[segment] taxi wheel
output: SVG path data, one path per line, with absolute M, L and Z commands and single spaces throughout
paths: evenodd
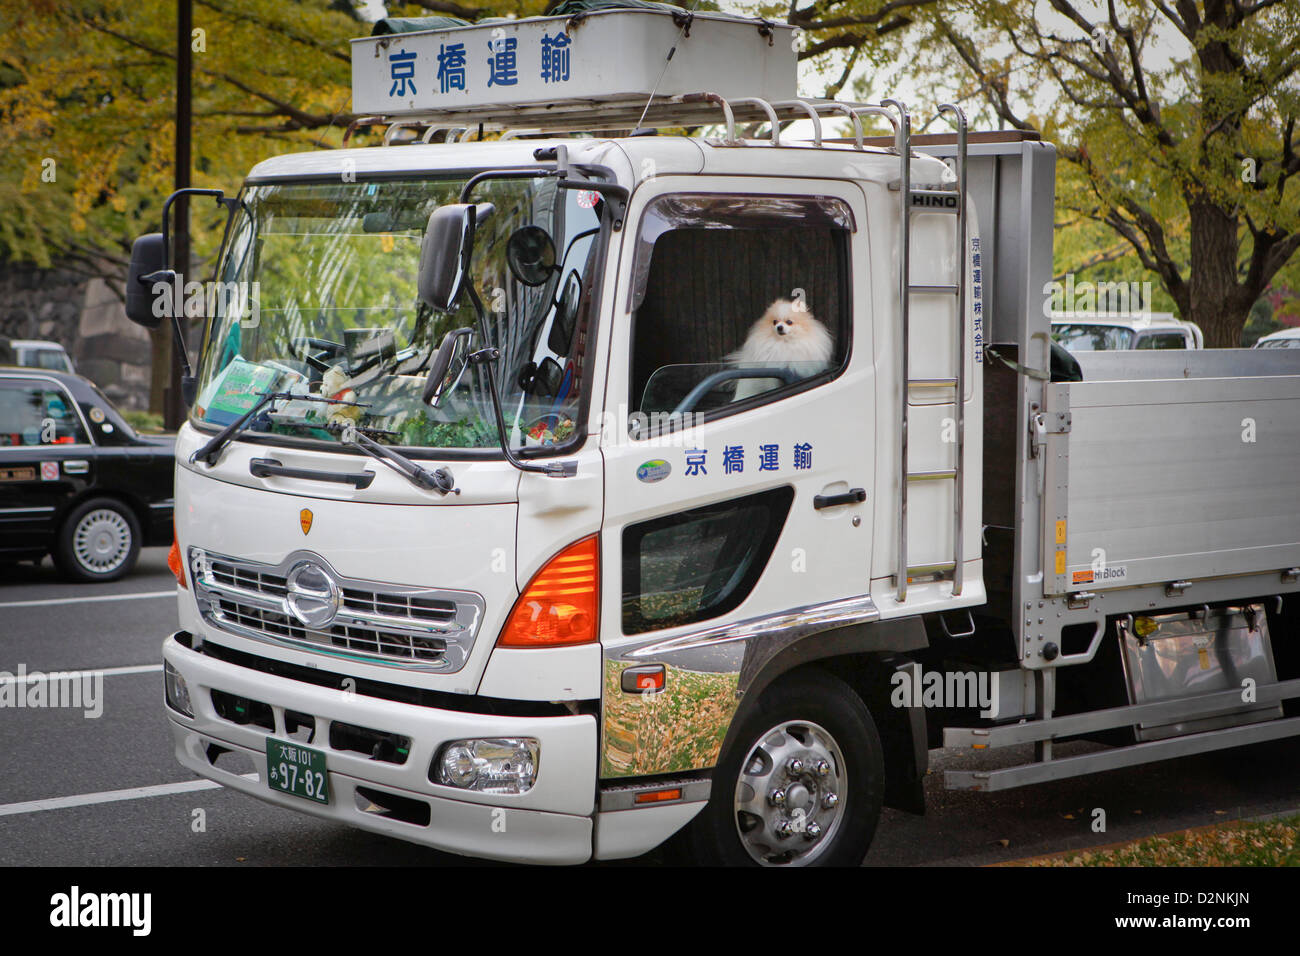
M 108 498 L 94 498 L 80 504 L 66 517 L 60 528 L 55 556 L 56 563 L 64 575 L 75 580 L 104 582 L 118 579 L 130 571 L 138 559 L 141 534 L 138 520 L 130 508 L 121 501 Z

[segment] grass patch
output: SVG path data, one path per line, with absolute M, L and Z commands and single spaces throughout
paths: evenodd
M 1031 861 L 1027 865 L 1036 866 L 1155 867 L 1300 866 L 1300 815 L 1259 822 L 1235 822 L 1198 828 L 1170 835 L 1145 838 L 1131 843 L 1085 851 L 1071 852 Z
M 135 431 L 142 433 L 159 433 L 164 431 L 163 424 L 163 416 L 147 411 L 132 410 L 122 412 L 122 416 Z

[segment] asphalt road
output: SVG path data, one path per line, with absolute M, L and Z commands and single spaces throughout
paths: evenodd
M 41 568 L 6 569 L 0 583 L 0 672 L 105 669 L 103 714 L 91 720 L 75 709 L 0 709 L 0 865 L 191 865 L 464 865 L 471 861 L 299 815 L 223 789 L 177 789 L 197 780 L 174 761 L 162 703 L 161 641 L 176 625 L 175 599 L 163 549 L 147 549 L 134 573 L 107 586 L 62 583 L 47 560 Z M 972 755 L 954 751 L 933 751 L 925 817 L 886 810 L 866 862 L 870 865 L 977 865 L 1126 840 L 1145 835 L 1289 810 L 1300 806 L 1300 741 L 1291 740 L 994 794 L 943 791 L 941 770 L 973 765 Z M 996 766 L 1023 761 L 1026 751 L 997 752 Z M 1107 831 L 1094 834 L 1091 825 L 1096 807 L 1106 812 Z M 132 788 L 147 788 L 129 798 L 103 802 L 104 795 Z M 205 829 L 196 833 L 191 823 L 196 809 L 204 809 Z M 630 865 L 659 865 L 660 854 L 651 854 Z M 1089 745 L 1058 747 L 1061 756 Z

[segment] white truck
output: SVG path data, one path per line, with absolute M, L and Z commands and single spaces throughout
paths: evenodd
M 959 108 L 941 107 L 952 135 L 914 136 L 907 107 L 797 98 L 791 28 L 768 22 L 637 9 L 354 40 L 354 109 L 387 129 L 383 145 L 290 154 L 257 164 L 236 198 L 208 191 L 231 210 L 197 374 L 185 373 L 191 413 L 177 440 L 175 547 L 180 630 L 164 640 L 166 709 L 179 761 L 195 773 L 270 803 L 463 855 L 554 864 L 632 857 L 670 840 L 697 862 L 787 865 L 860 863 L 885 805 L 922 813 L 929 750 L 1034 745 L 1019 765 L 947 772 L 947 787 L 991 791 L 1299 734 L 1300 355 L 1282 350 L 1091 353 L 1081 381 L 1051 381 L 1049 322 L 1040 296 L 1052 267 L 1054 148 L 1025 133 L 969 133 Z M 136 241 L 128 293 L 131 316 L 153 327 L 176 312 L 185 283 L 169 267 L 165 233 Z M 882 141 L 863 135 L 872 120 L 894 130 Z

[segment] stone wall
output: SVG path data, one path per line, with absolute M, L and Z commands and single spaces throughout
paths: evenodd
M 73 359 L 79 372 L 97 383 L 120 409 L 148 409 L 151 369 L 151 345 L 149 332 L 127 319 L 122 302 L 103 280 L 95 279 L 86 284 Z
M 62 269 L 40 269 L 32 266 L 0 263 L 0 337 L 55 341 L 62 345 L 72 358 L 78 372 L 95 382 L 117 406 L 124 410 L 147 409 L 149 398 L 151 355 L 149 333 L 127 320 L 122 302 L 102 279 L 88 279 Z

